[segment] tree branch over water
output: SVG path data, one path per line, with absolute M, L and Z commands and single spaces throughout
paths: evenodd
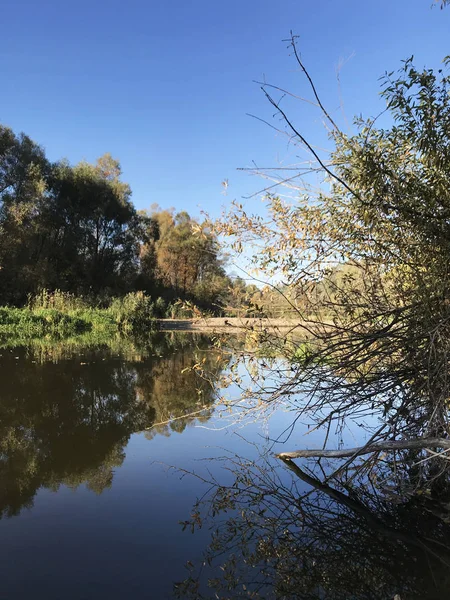
M 284 460 L 300 458 L 340 458 L 355 457 L 376 452 L 412 449 L 420 450 L 430 448 L 441 448 L 450 449 L 450 440 L 443 438 L 426 438 L 424 439 L 394 440 L 390 441 L 383 441 L 355 448 L 349 448 L 340 450 L 312 449 L 308 449 L 289 452 L 284 452 L 277 454 L 277 458 Z
M 307 450 L 281 453 L 280 457 L 355 458 L 385 451 L 449 448 L 450 346 L 450 110 L 448 58 L 440 71 L 416 68 L 411 57 L 405 60 L 397 73 L 391 72 L 382 77 L 381 94 L 387 105 L 383 118 L 384 128 L 378 118 L 355 118 L 352 134 L 340 129 L 338 118 L 326 106 L 298 51 L 296 38 L 292 33 L 288 42 L 312 100 L 303 91 L 285 95 L 285 85 L 261 84 L 266 99 L 276 110 L 274 127 L 308 155 L 309 169 L 299 156 L 297 185 L 294 166 L 253 170 L 279 185 L 279 196 L 272 186 L 265 198 L 267 213 L 263 216 L 249 214 L 244 205 L 237 202 L 215 229 L 232 240 L 231 247 L 238 252 L 254 247 L 251 264 L 269 284 L 264 291 L 267 300 L 257 307 L 264 317 L 278 297 L 300 323 L 308 326 L 308 339 L 301 324 L 287 335 L 282 332 L 259 332 L 257 343 L 273 358 L 256 365 L 251 358 L 245 363 L 250 371 L 257 369 L 261 384 L 253 390 L 242 387 L 242 397 L 262 408 L 285 405 L 312 428 L 330 430 L 333 424 L 340 433 L 350 418 L 361 423 L 378 420 L 383 432 L 364 447 L 345 450 Z M 334 149 L 330 153 L 317 149 L 324 144 L 307 139 L 295 120 L 294 101 L 301 101 L 303 122 L 315 109 L 326 126 L 326 134 Z M 429 469 L 444 469 L 442 457 L 421 464 L 422 476 Z M 280 196 L 283 186 L 289 190 L 288 200 Z M 284 94 L 280 101 L 271 95 L 275 90 Z

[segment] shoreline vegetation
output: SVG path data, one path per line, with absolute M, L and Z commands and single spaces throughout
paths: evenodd
M 119 334 L 123 335 L 150 332 L 156 328 L 156 316 L 161 312 L 161 306 L 143 293 L 137 292 L 128 294 L 122 298 L 112 298 L 106 306 L 95 305 L 88 300 L 74 295 L 58 291 L 51 293 L 44 291 L 38 295 L 29 299 L 27 305 L 21 308 L 6 306 L 0 307 L 0 335 L 21 338 L 33 338 L 45 336 L 67 338 L 89 334 L 101 337 L 110 337 Z
M 238 308 L 247 304 L 259 288 L 225 271 L 227 257 L 210 221 L 192 217 L 184 210 L 164 209 L 155 203 L 141 211 L 133 204 L 131 187 L 122 180 L 121 164 L 107 152 L 92 164 L 85 161 L 72 165 L 67 160 L 49 161 L 44 149 L 24 134 L 18 134 L 0 123 L 0 306 L 23 307 L 31 297 L 39 296 L 43 290 L 61 290 L 76 297 L 91 298 L 94 308 L 107 308 L 114 298 L 123 298 L 141 292 L 150 297 L 160 317 L 179 300 L 192 303 L 203 311 L 220 316 L 226 306 Z M 21 316 L 3 314 L 3 325 L 12 326 Z M 64 318 L 58 328 L 83 327 L 82 322 L 69 323 Z M 39 321 L 24 313 L 23 319 L 39 328 Z
M 216 317 L 204 314 L 192 304 L 180 302 L 167 305 L 161 297 L 155 300 L 143 292 L 132 292 L 121 298 L 113 298 L 103 306 L 88 299 L 60 291 L 50 292 L 45 290 L 30 299 L 25 307 L 0 306 L 0 337 L 22 340 L 43 337 L 57 338 L 61 340 L 87 336 L 93 339 L 105 340 L 113 337 L 144 336 L 151 332 L 160 331 L 240 333 L 251 331 L 260 332 L 277 330 L 307 332 L 307 324 L 297 318 L 276 318 L 245 316 Z

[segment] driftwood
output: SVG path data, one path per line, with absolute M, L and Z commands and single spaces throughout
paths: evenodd
M 355 457 L 366 454 L 383 451 L 390 451 L 412 449 L 439 448 L 450 449 L 450 439 L 444 438 L 418 438 L 409 440 L 394 440 L 370 443 L 364 446 L 354 448 L 338 450 L 313 449 L 279 453 L 276 457 L 284 460 L 288 459 L 303 458 L 340 458 Z

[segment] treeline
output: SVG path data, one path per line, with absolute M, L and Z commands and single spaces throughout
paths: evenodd
M 290 318 L 300 320 L 318 319 L 322 321 L 329 321 L 337 314 L 344 314 L 348 309 L 349 303 L 355 308 L 361 299 L 371 293 L 369 276 L 365 277 L 365 273 L 350 262 L 346 262 L 322 269 L 313 277 L 289 284 L 267 285 L 261 288 L 245 285 L 245 292 L 241 297 L 247 299 L 238 306 L 243 307 L 247 316 L 273 318 Z M 237 313 L 244 311 L 240 308 Z M 235 282 L 234 288 L 238 287 Z
M 206 224 L 192 218 L 185 212 L 177 213 L 157 207 L 149 211 L 137 211 L 131 200 L 131 187 L 122 181 L 120 163 L 107 153 L 93 164 L 83 161 L 73 166 L 66 161 L 52 162 L 48 160 L 42 147 L 23 134 L 16 135 L 11 129 L 0 125 L 0 305 L 22 306 L 32 297 L 44 290 L 57 290 L 107 303 L 112 297 L 123 296 L 130 292 L 142 291 L 164 306 L 172 305 L 178 299 L 191 301 L 201 308 L 220 313 L 233 294 L 234 282 L 226 275 L 217 240 Z

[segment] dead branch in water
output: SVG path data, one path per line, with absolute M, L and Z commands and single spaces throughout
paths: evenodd
M 359 447 L 339 450 L 309 449 L 280 453 L 275 455 L 282 460 L 300 458 L 340 458 L 355 457 L 375 452 L 414 449 L 441 448 L 450 449 L 450 439 L 442 438 L 418 438 L 407 440 L 400 440 L 382 441 Z

